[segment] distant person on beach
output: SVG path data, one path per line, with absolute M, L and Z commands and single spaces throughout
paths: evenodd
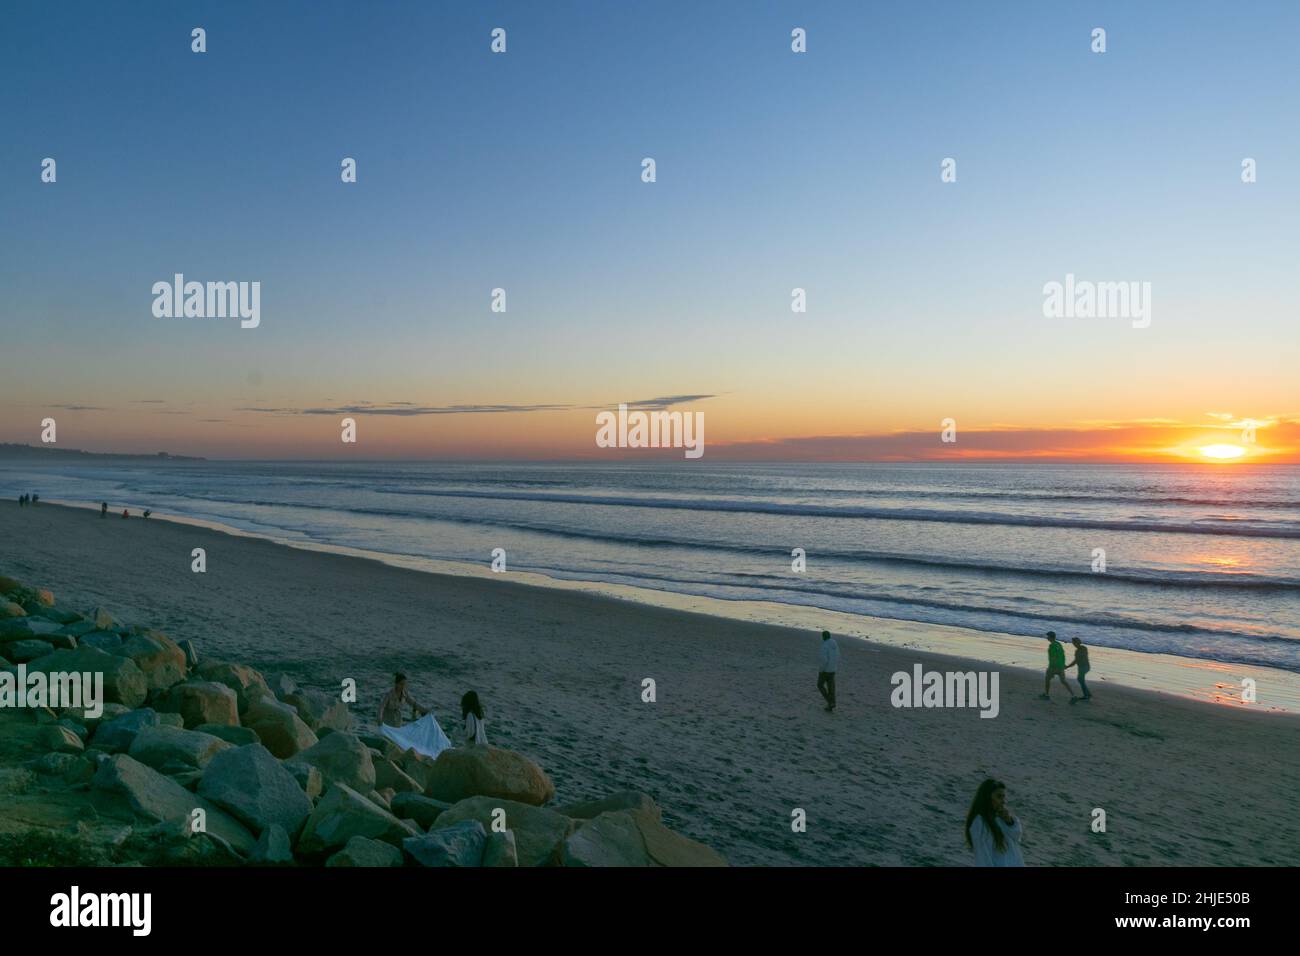
M 143 513 L 142 517 L 146 519 L 150 517 L 151 513 L 151 510 L 146 509 Z
M 24 495 L 20 495 L 19 502 L 20 507 L 25 507 L 27 503 L 27 494 L 22 494 Z
M 102 502 L 101 507 L 101 518 L 106 518 L 108 511 L 108 507 L 107 502 Z
M 1054 631 L 1049 631 L 1046 635 L 1049 642 L 1048 647 L 1048 667 L 1046 672 L 1044 693 L 1040 695 L 1040 699 L 1049 700 L 1052 678 L 1058 678 L 1069 694 L 1073 702 L 1076 696 L 1065 677 L 1065 652 Z
M 1077 636 L 1071 639 L 1075 649 L 1075 656 L 1066 669 L 1077 667 L 1077 678 L 1082 694 L 1082 701 L 1089 701 L 1092 696 L 1086 682 L 1086 676 L 1090 669 L 1089 654 L 1088 649 Z M 1072 696 L 1071 704 L 1077 699 Z
M 823 631 L 820 653 L 820 665 L 817 683 L 818 690 L 826 701 L 826 710 L 832 713 L 836 705 L 836 688 L 835 684 L 839 658 L 839 652 L 837 642 L 831 636 L 829 631 Z
M 128 509 L 124 509 L 121 516 L 125 519 L 129 517 L 129 513 Z
M 423 715 L 429 711 L 413 699 L 407 689 L 407 675 L 398 671 L 394 676 L 394 686 L 381 700 L 379 715 L 379 724 L 397 728 L 403 727 L 403 705 L 409 703 L 416 717 Z
M 973 851 L 976 867 L 1021 867 L 1025 865 L 1020 847 L 1023 830 L 1020 822 L 1007 808 L 1005 784 L 988 777 L 978 788 L 967 815 L 965 827 L 966 846 Z
M 462 714 L 465 724 L 465 746 L 488 744 L 485 728 L 483 709 L 476 692 L 471 690 L 465 693 L 461 701 Z
M 39 494 L 32 494 L 30 500 L 33 505 L 38 504 L 39 500 Z

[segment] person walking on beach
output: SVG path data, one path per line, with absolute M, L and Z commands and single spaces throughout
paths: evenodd
M 817 683 L 818 690 L 826 701 L 826 712 L 833 712 L 836 705 L 836 688 L 835 684 L 839 658 L 839 652 L 837 642 L 831 636 L 829 631 L 823 631 L 820 653 L 820 665 Z
M 1053 677 L 1058 678 L 1070 695 L 1072 702 L 1076 696 L 1065 677 L 1065 652 L 1054 631 L 1049 631 L 1046 635 L 1049 642 L 1048 647 L 1048 667 L 1046 672 L 1044 692 L 1039 699 L 1050 700 L 1050 690 Z
M 108 511 L 108 507 L 107 502 L 102 502 L 101 507 L 101 518 L 106 518 Z
M 30 500 L 34 507 L 39 501 L 39 494 L 32 493 Z
M 1077 636 L 1071 639 L 1075 649 L 1075 656 L 1066 669 L 1077 667 L 1077 678 L 1082 694 L 1082 701 L 1089 701 L 1092 696 L 1086 682 L 1086 675 L 1090 669 L 1089 654 L 1088 649 Z M 1071 703 L 1076 703 L 1076 698 L 1071 696 Z
M 482 745 L 486 746 L 488 742 L 485 730 L 485 724 L 482 706 L 476 692 L 472 690 L 464 694 L 461 701 L 461 708 L 464 721 L 465 739 L 465 746 Z
M 399 728 L 403 725 L 403 705 L 409 703 L 413 709 L 415 717 L 423 716 L 429 711 L 413 699 L 407 689 L 407 675 L 398 671 L 394 676 L 394 687 L 385 694 L 380 703 L 379 724 Z
M 20 507 L 25 507 L 27 503 L 27 494 L 22 494 L 24 495 L 20 495 L 19 502 Z
M 1006 786 L 1001 782 L 989 777 L 980 784 L 967 815 L 965 827 L 965 844 L 974 853 L 975 867 L 1021 867 L 1025 865 L 1020 847 L 1023 830 L 1021 823 L 1009 809 L 1006 802 Z

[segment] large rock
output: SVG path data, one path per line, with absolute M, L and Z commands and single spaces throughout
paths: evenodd
M 184 767 L 194 769 L 202 769 L 221 752 L 232 747 L 229 743 L 209 734 L 165 726 L 151 726 L 142 728 L 135 736 L 128 751 L 131 757 L 156 770 L 167 772 L 163 768 Z
M 372 759 L 375 772 L 375 785 L 377 789 L 392 789 L 395 793 L 422 792 L 423 788 L 419 783 L 386 758 L 375 759 L 372 753 Z
M 199 795 L 220 806 L 255 833 L 261 833 L 272 825 L 279 825 L 291 836 L 296 835 L 312 810 L 311 802 L 292 774 L 261 744 L 255 743 L 221 752 L 209 763 L 198 789 Z
M 71 728 L 57 724 L 51 724 L 41 728 L 38 737 L 39 744 L 46 750 L 57 753 L 72 754 L 81 753 L 84 749 L 83 741 Z
M 564 842 L 564 862 L 565 866 L 636 867 L 664 866 L 673 867 L 710 867 L 727 866 L 726 861 L 711 848 L 673 832 L 662 824 L 656 815 L 644 809 L 607 811 L 580 825 Z
M 184 653 L 177 645 L 164 635 L 156 632 L 128 637 L 114 653 L 130 658 L 147 676 L 150 690 L 164 690 L 184 680 L 186 671 Z
M 477 820 L 465 820 L 450 826 L 440 827 L 423 835 L 409 838 L 403 841 L 402 850 L 423 867 L 477 867 L 481 864 L 487 839 L 486 829 Z
M 119 654 L 123 644 L 123 638 L 114 632 L 92 630 L 77 637 L 79 646 L 94 647 L 109 653 Z
M 262 675 L 254 669 L 248 666 L 220 661 L 205 661 L 197 667 L 196 672 L 201 679 L 220 683 L 230 688 L 236 694 L 238 710 L 241 715 L 257 700 L 265 696 L 273 696 Z
M 356 836 L 349 840 L 346 846 L 328 859 L 325 865 L 329 867 L 401 867 L 404 862 L 402 851 L 396 847 L 383 842 L 360 836 Z
M 146 727 L 157 727 L 161 725 L 160 715 L 151 708 L 140 708 L 102 722 L 94 731 L 92 742 L 94 747 L 108 753 L 124 752 L 129 750 L 137 734 Z
M 422 829 L 426 830 L 433 826 L 439 815 L 450 808 L 450 804 L 432 799 L 415 792 L 402 792 L 394 795 L 390 802 L 392 812 L 401 819 L 410 819 Z
M 608 811 L 625 810 L 642 810 L 650 814 L 656 821 L 661 818 L 660 809 L 649 795 L 638 791 L 620 791 L 603 798 L 555 807 L 556 811 L 570 818 L 588 820 Z
M 60 632 L 63 626 L 57 623 L 43 618 L 26 616 L 0 620 L 0 644 L 4 644 L 18 640 L 43 637 Z
M 503 832 L 492 832 L 488 834 L 481 864 L 484 867 L 518 867 L 518 852 L 514 833 L 511 829 Z
M 18 604 L 14 602 L 6 600 L 0 600 L 0 619 L 7 618 L 14 618 L 26 616 L 26 611 Z
M 240 853 L 247 856 L 256 844 L 253 835 L 237 821 L 215 805 L 127 755 L 119 754 L 102 759 L 92 782 L 92 801 L 97 809 L 106 815 L 155 823 L 165 822 L 189 825 L 195 809 L 204 809 L 206 832 L 224 841 Z
M 422 782 L 427 796 L 453 803 L 472 796 L 492 796 L 540 807 L 554 797 L 555 789 L 553 783 L 537 764 L 517 752 L 486 746 L 449 748 L 441 753 Z
M 106 631 L 114 629 L 115 623 L 111 614 L 104 607 L 96 607 L 88 613 L 87 618 L 94 622 L 97 629 Z
M 291 839 L 288 834 L 282 827 L 273 824 L 265 829 L 258 838 L 256 845 L 249 858 L 250 862 L 270 865 L 283 864 L 290 864 L 294 862 Z
M 236 725 L 240 724 L 235 692 L 220 682 L 193 681 L 177 684 L 158 697 L 154 704 L 156 710 L 180 714 L 186 727 L 191 728 L 204 724 Z
M 200 732 L 210 734 L 237 746 L 242 746 L 261 742 L 255 731 L 247 727 L 215 724 L 202 724 L 193 729 Z
M 495 810 L 500 809 L 505 811 L 504 827 L 514 831 L 519 866 L 527 867 L 560 864 L 562 860 L 563 844 L 575 825 L 573 821 L 554 811 L 500 798 L 476 796 L 458 802 L 438 817 L 436 826 L 440 829 L 465 820 L 477 820 L 487 830 L 492 829 Z
M 342 783 L 361 793 L 367 793 L 376 788 L 376 772 L 369 749 L 354 735 L 340 732 L 330 734 L 312 746 L 291 757 L 290 763 L 304 763 L 319 768 L 327 786 L 332 783 Z
M 305 724 L 319 735 L 322 728 L 347 732 L 352 730 L 352 716 L 346 704 L 337 696 L 309 688 L 298 688 L 294 692 L 283 695 L 280 700 L 294 707 Z
M 335 783 L 320 801 L 308 819 L 298 843 L 298 853 L 314 856 L 344 847 L 353 836 L 363 836 L 396 845 L 408 837 L 419 835 L 419 831 L 410 823 L 400 820 L 348 786 Z
M 11 642 L 5 648 L 5 652 L 9 659 L 15 663 L 27 663 L 38 659 L 54 652 L 55 648 L 53 644 L 39 639 L 24 639 Z
M 138 707 L 144 702 L 148 689 L 146 676 L 130 659 L 106 653 L 93 647 L 79 647 L 73 650 L 58 650 L 26 665 L 29 673 L 38 671 L 46 673 L 56 672 L 103 673 L 104 699 L 133 708 Z
M 273 755 L 280 759 L 286 759 L 316 744 L 319 738 L 302 722 L 297 713 L 292 707 L 268 698 L 262 698 L 252 703 L 243 718 L 243 723 L 255 731 L 262 742 Z

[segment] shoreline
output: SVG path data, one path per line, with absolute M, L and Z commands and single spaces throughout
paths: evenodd
M 366 550 L 245 530 L 213 520 L 180 515 L 152 515 L 151 519 L 309 552 L 344 556 L 443 577 L 509 581 L 522 586 L 584 594 L 656 608 L 737 621 L 818 632 L 827 628 L 837 635 L 970 663 L 1013 668 L 1042 677 L 1045 667 L 1044 639 L 963 627 L 865 615 L 800 605 L 706 597 L 607 582 L 562 580 L 538 572 L 510 570 L 500 575 L 483 565 Z M 1210 704 L 1277 713 L 1300 714 L 1300 674 L 1277 668 L 1094 645 L 1090 645 L 1105 667 L 1093 666 L 1093 687 L 1111 685 Z M 1255 703 L 1242 702 L 1242 680 L 1254 679 L 1260 699 Z M 94 504 L 55 499 L 41 504 L 97 512 Z M 1069 633 L 1060 627 L 1061 639 L 1070 655 Z M 110 511 L 109 518 L 122 518 Z
M 733 865 L 966 866 L 972 861 L 960 834 L 974 788 L 988 775 L 1007 782 L 1010 804 L 1025 821 L 1024 855 L 1029 865 L 1095 866 L 1294 865 L 1300 858 L 1300 823 L 1291 805 L 1300 787 L 1300 764 L 1285 757 L 1300 747 L 1300 718 L 1118 686 L 1095 661 L 1092 703 L 1070 707 L 1058 687 L 1050 701 L 1041 701 L 1042 671 L 1000 667 L 999 716 L 984 720 L 976 708 L 899 708 L 891 705 L 892 673 L 982 667 L 976 662 L 881 640 L 842 640 L 837 711 L 827 715 L 816 690 L 817 632 L 643 604 L 575 589 L 536 587 L 507 575 L 447 576 L 170 521 L 100 519 L 90 510 L 0 503 L 0 572 L 52 590 L 61 606 L 82 611 L 102 604 L 118 618 L 196 642 L 204 659 L 236 661 L 337 695 L 341 680 L 356 680 L 355 723 L 373 728 L 380 699 L 398 669 L 410 674 L 412 695 L 448 730 L 459 725 L 461 694 L 476 689 L 485 705 L 489 742 L 524 754 L 546 769 L 563 801 L 582 801 L 622 790 L 644 791 L 662 807 L 666 826 L 717 850 Z M 191 572 L 192 548 L 207 549 L 207 573 Z M 1109 833 L 1092 831 L 1093 809 L 1107 810 Z M 795 810 L 806 811 L 806 832 L 790 826 Z M 646 677 L 655 680 L 656 701 L 641 698 Z

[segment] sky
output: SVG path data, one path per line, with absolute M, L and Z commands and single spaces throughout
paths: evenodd
M 1300 9 L 1294 2 L 1226 3 L 438 3 L 19 3 L 0 13 L 0 441 L 39 444 L 45 417 L 56 419 L 58 447 L 235 458 L 594 458 L 638 452 L 596 447 L 595 412 L 620 404 L 705 415 L 706 457 L 817 460 L 1204 460 L 1200 448 L 1237 443 L 1241 461 L 1300 462 L 1300 216 L 1300 73 L 1293 63 Z M 260 282 L 260 319 L 155 317 L 153 286 L 179 272 L 188 280 Z M 1122 317 L 1045 317 L 1044 286 L 1072 275 L 1084 281 L 1150 283 L 1149 324 Z M 357 420 L 357 443 L 340 441 L 341 418 Z M 340 181 L 343 158 L 356 159 L 357 182 Z M 792 29 L 806 30 L 807 53 L 791 51 Z M 207 52 L 191 52 L 193 28 L 206 30 Z M 506 29 L 506 53 L 489 49 L 495 27 Z M 56 182 L 41 182 L 44 158 L 56 160 Z M 506 290 L 506 312 L 490 310 L 494 288 Z M 807 312 L 791 311 L 794 288 L 805 289 Z M 1244 158 L 1255 160 L 1257 182 L 1242 183 Z M 956 160 L 956 182 L 940 180 L 944 159 Z M 642 182 L 644 158 L 655 159 L 656 182 Z M 1091 50 L 1096 27 L 1106 29 L 1106 52 Z M 958 440 L 939 439 L 949 418 Z

